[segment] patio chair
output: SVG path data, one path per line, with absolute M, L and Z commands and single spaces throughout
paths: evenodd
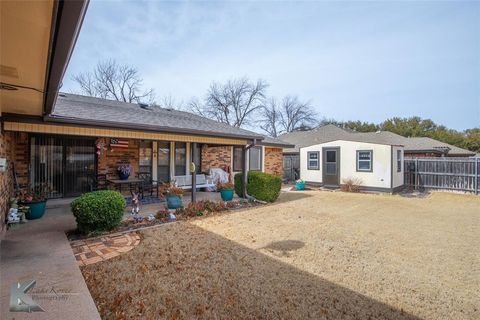
M 154 192 L 155 192 L 157 199 L 159 195 L 159 185 L 155 180 L 154 182 L 150 173 L 140 173 L 137 177 L 143 181 L 139 184 L 139 193 L 141 194 L 141 198 L 143 199 L 145 195 L 145 193 L 150 193 L 150 197 L 152 197 Z
M 88 176 L 89 186 L 90 191 L 104 190 L 108 189 L 107 177 L 106 174 L 99 174 L 97 175 L 90 175 Z

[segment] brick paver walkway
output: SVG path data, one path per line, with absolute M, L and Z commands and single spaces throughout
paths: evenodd
M 72 241 L 71 246 L 76 259 L 79 265 L 82 266 L 91 264 L 106 260 L 120 255 L 131 250 L 140 243 L 140 235 L 134 231 L 133 233 L 105 236 L 93 239 Z

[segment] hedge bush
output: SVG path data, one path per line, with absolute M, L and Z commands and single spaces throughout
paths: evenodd
M 124 197 L 117 191 L 104 190 L 102 191 L 98 191 L 86 193 L 74 200 L 71 204 L 71 209 L 76 220 L 79 231 L 86 234 L 99 231 L 107 231 L 112 229 L 119 225 L 122 219 L 126 203 Z
M 269 202 L 273 202 L 279 197 L 282 181 L 283 180 L 279 177 L 271 174 L 253 171 L 248 172 L 247 193 L 252 196 L 259 200 Z M 243 173 L 237 173 L 234 178 L 235 191 L 238 196 L 243 197 Z

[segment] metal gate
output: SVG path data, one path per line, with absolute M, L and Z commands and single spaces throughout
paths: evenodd
M 87 138 L 79 138 L 36 135 L 30 137 L 30 183 L 31 187 L 38 186 L 44 184 L 48 185 L 51 190 L 48 198 L 70 197 L 79 195 L 84 192 L 89 191 L 89 184 L 90 178 L 96 173 L 96 157 L 94 140 Z
M 288 181 L 294 181 L 298 179 L 299 179 L 300 173 L 300 159 L 299 155 L 284 155 L 283 159 L 283 163 L 284 179 Z

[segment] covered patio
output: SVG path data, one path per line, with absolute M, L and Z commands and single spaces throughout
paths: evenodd
M 10 114 L 4 116 L 4 131 L 12 146 L 13 170 L 16 189 L 46 184 L 51 188 L 49 198 L 75 197 L 85 192 L 108 188 L 117 189 L 127 195 L 133 190 L 139 190 L 142 185 L 147 187 L 148 191 L 164 182 L 189 181 L 180 186 L 191 192 L 191 197 L 194 202 L 196 193 L 198 187 L 213 186 L 216 182 L 209 177 L 212 169 L 221 169 L 227 173 L 231 182 L 235 172 L 262 171 L 281 175 L 283 142 L 270 138 L 264 141 L 264 137 L 253 132 L 233 127 L 189 113 L 167 109 L 154 109 L 142 104 L 135 104 L 61 93 L 53 113 L 44 119 Z M 122 182 L 119 170 L 119 166 L 128 166 L 128 180 Z

